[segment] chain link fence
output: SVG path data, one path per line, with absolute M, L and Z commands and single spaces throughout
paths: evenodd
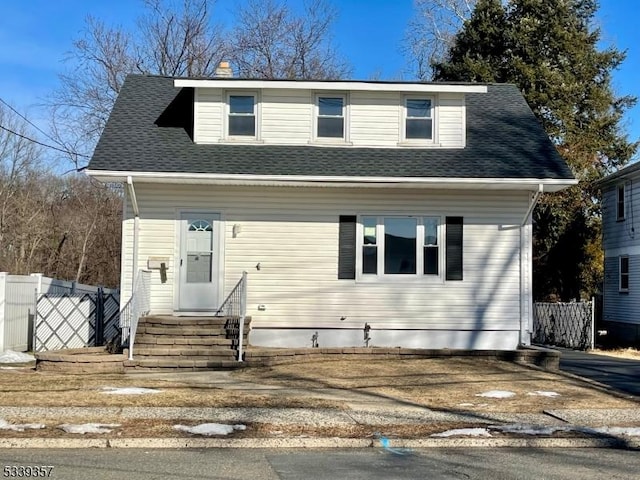
M 544 303 L 538 302 L 534 303 L 533 318 L 533 331 L 532 342 L 537 344 L 558 346 L 582 350 L 594 348 L 595 333 L 594 316 L 594 300 L 587 302 L 563 303 Z

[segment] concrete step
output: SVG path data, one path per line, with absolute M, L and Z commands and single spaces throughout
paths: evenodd
M 127 371 L 130 369 L 136 370 L 143 369 L 151 369 L 151 371 L 162 371 L 159 369 L 180 370 L 195 370 L 199 369 L 206 370 L 232 368 L 239 368 L 243 366 L 242 362 L 238 362 L 234 359 L 222 360 L 198 359 L 184 359 L 180 360 L 170 359 L 134 359 L 135 360 L 124 362 L 124 366 Z
M 226 337 L 227 333 L 226 329 L 215 327 L 200 327 L 178 326 L 169 327 L 165 326 L 162 327 L 143 325 L 136 330 L 136 334 L 145 334 L 161 336 L 219 336 Z
M 218 346 L 231 348 L 233 344 L 233 340 L 222 337 L 206 336 L 201 337 L 165 336 L 154 336 L 146 334 L 141 335 L 136 335 L 134 345 L 165 346 L 173 346 L 185 348 L 200 348 L 204 346 Z
M 224 327 L 227 321 L 227 317 L 188 317 L 166 316 L 148 316 L 140 319 L 139 323 L 144 324 L 158 326 L 213 326 Z
M 134 346 L 134 353 L 135 357 L 151 357 L 174 358 L 179 359 L 185 357 L 233 357 L 236 355 L 235 351 L 228 348 L 174 348 L 148 347 L 140 346 L 136 348 Z

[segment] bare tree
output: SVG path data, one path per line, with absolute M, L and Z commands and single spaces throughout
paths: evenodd
M 74 41 L 65 61 L 69 66 L 67 71 L 59 75 L 60 87 L 52 93 L 48 103 L 52 110 L 52 138 L 69 152 L 68 158 L 78 167 L 80 163 L 76 152 L 87 154 L 92 151 L 107 121 L 110 112 L 127 74 L 131 73 L 154 74 L 177 76 L 205 76 L 212 75 L 218 63 L 225 55 L 226 49 L 218 29 L 211 23 L 211 0 L 144 0 L 145 12 L 138 20 L 136 32 L 131 32 L 119 27 L 111 27 L 95 17 L 87 17 L 82 36 Z
M 340 58 L 331 42 L 331 28 L 336 18 L 336 10 L 324 0 L 311 0 L 304 5 L 304 11 L 298 14 L 292 11 L 285 1 L 270 0 L 250 0 L 245 6 L 239 9 L 235 31 L 233 35 L 230 58 L 240 76 L 248 78 L 317 79 L 341 79 L 350 72 L 349 66 Z
M 404 48 L 407 58 L 413 69 L 411 73 L 421 80 L 429 80 L 432 76 L 432 65 L 443 60 L 452 44 L 456 34 L 467 19 L 471 16 L 477 0 L 414 0 L 414 16 L 410 22 L 404 42 Z

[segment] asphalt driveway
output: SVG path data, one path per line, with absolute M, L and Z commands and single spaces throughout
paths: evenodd
M 587 378 L 612 387 L 616 389 L 633 395 L 640 396 L 640 360 L 636 360 L 621 358 L 566 349 L 561 349 L 560 370 Z

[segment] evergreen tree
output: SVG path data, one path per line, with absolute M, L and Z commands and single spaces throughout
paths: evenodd
M 630 142 L 620 125 L 624 113 L 637 99 L 627 96 L 617 97 L 611 86 L 611 74 L 624 60 L 626 54 L 614 48 L 598 49 L 601 31 L 593 26 L 593 19 L 598 7 L 596 0 L 511 0 L 504 6 L 500 0 L 479 0 L 473 14 L 458 34 L 446 60 L 433 66 L 435 80 L 482 82 L 506 82 L 516 84 L 560 153 L 569 165 L 580 184 L 557 194 L 546 194 L 534 212 L 534 294 L 538 299 L 553 296 L 567 300 L 592 294 L 599 287 L 603 270 L 600 249 L 600 212 L 594 182 L 628 162 L 637 150 L 638 142 Z

